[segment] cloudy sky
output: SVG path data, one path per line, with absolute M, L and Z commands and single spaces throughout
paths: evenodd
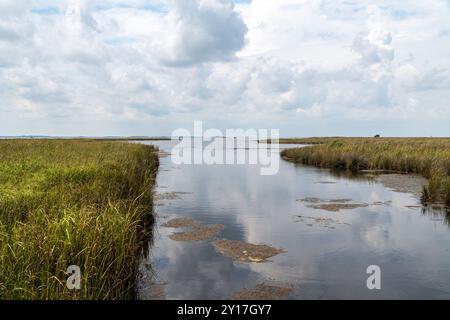
M 55 135 L 169 135 L 175 128 L 191 128 L 194 120 L 203 120 L 206 127 L 224 128 L 280 128 L 282 136 L 364 135 L 417 136 L 450 136 L 450 0 L 252 0 L 0 0 L 0 135 L 42 134 Z

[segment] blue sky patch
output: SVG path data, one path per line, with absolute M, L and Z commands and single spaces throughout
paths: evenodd
M 39 7 L 31 9 L 31 12 L 35 14 L 46 15 L 52 15 L 59 14 L 61 13 L 59 8 L 54 6 L 49 6 L 47 7 Z

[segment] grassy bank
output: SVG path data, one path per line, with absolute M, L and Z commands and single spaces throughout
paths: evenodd
M 317 144 L 321 144 L 331 139 L 338 139 L 336 138 L 281 138 L 275 141 L 279 143 L 280 144 L 313 144 L 311 145 Z M 269 144 L 275 142 L 271 139 L 269 139 L 264 142 L 269 143 Z
M 89 140 L 91 140 L 90 139 L 98 141 L 171 141 L 171 137 L 112 137 L 108 138 L 85 138 Z
M 385 170 L 420 174 L 429 179 L 429 183 L 423 192 L 423 200 L 431 202 L 444 202 L 450 205 L 450 138 L 311 138 L 309 139 L 289 139 L 292 143 L 315 144 L 309 147 L 289 149 L 282 152 L 282 156 L 289 161 L 322 167 L 356 171 L 365 170 Z
M 152 217 L 152 188 L 158 167 L 158 159 L 152 147 L 143 145 L 118 142 L 67 140 L 1 140 L 0 145 L 0 299 L 126 299 L 132 296 L 138 258 L 145 229 L 144 222 Z M 65 273 L 69 265 L 79 265 L 82 275 L 81 290 L 69 291 L 66 286 L 67 277 Z

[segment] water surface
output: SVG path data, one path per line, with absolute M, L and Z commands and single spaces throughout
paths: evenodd
M 159 200 L 155 209 L 158 214 L 153 243 L 143 266 L 143 277 L 139 285 L 139 296 L 144 299 L 154 297 L 155 284 L 161 293 L 158 298 L 175 299 L 227 299 L 244 288 L 251 288 L 262 282 L 282 286 L 292 286 L 295 290 L 286 298 L 293 299 L 432 299 L 450 299 L 450 231 L 445 212 L 424 210 L 416 196 L 395 191 L 364 177 L 351 177 L 335 174 L 328 170 L 294 164 L 281 160 L 279 174 L 272 176 L 262 176 L 257 165 L 175 165 L 167 158 L 162 158 L 156 191 L 160 193 L 181 192 L 178 199 Z M 215 251 L 211 241 L 191 242 L 176 242 L 167 237 L 176 230 L 161 227 L 163 223 L 175 217 L 189 217 L 208 224 L 224 224 L 225 228 L 218 237 L 283 248 L 287 252 L 276 256 L 265 263 L 246 263 L 234 261 Z M 307 197 L 326 199 L 350 199 L 354 202 L 368 204 L 367 207 L 331 212 L 309 207 L 310 203 L 297 201 Z M 368 290 L 366 284 L 367 277 L 366 270 L 369 265 L 378 265 L 381 269 L 381 290 Z M 330 228 L 309 220 L 299 221 L 298 215 L 319 218 L 331 218 L 340 222 Z M 170 152 L 176 141 L 145 142 L 158 145 L 161 150 Z

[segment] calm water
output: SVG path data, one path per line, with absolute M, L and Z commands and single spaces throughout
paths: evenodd
M 294 287 L 295 291 L 287 299 L 341 299 L 450 298 L 450 231 L 447 218 L 443 212 L 427 212 L 417 206 L 420 201 L 411 194 L 395 192 L 378 183 L 362 178 L 357 179 L 334 175 L 331 171 L 294 164 L 281 160 L 279 173 L 274 176 L 260 176 L 258 166 L 250 165 L 174 165 L 168 157 L 162 158 L 156 191 L 160 193 L 183 192 L 178 200 L 160 200 L 156 209 L 158 216 L 154 234 L 154 240 L 143 268 L 144 278 L 140 280 L 140 298 L 149 298 L 154 289 L 149 283 L 162 284 L 165 299 L 226 299 L 244 288 L 250 288 L 260 283 Z M 211 241 L 193 242 L 178 242 L 170 240 L 167 236 L 177 230 L 160 227 L 164 222 L 177 217 L 190 217 L 208 224 L 223 224 L 227 226 L 218 237 L 258 244 L 267 244 L 288 251 L 270 259 L 268 263 L 249 263 L 235 262 L 215 251 Z M 372 204 L 380 201 L 386 204 L 333 212 L 310 208 L 308 204 L 297 200 L 307 197 L 330 199 L 350 198 L 354 201 Z M 381 269 L 381 290 L 368 290 L 366 284 L 367 277 L 366 270 L 369 265 L 378 265 Z M 347 224 L 334 225 L 335 229 L 327 228 L 320 224 L 298 221 L 297 215 L 335 219 Z M 175 142 L 154 142 L 162 150 L 170 152 Z

